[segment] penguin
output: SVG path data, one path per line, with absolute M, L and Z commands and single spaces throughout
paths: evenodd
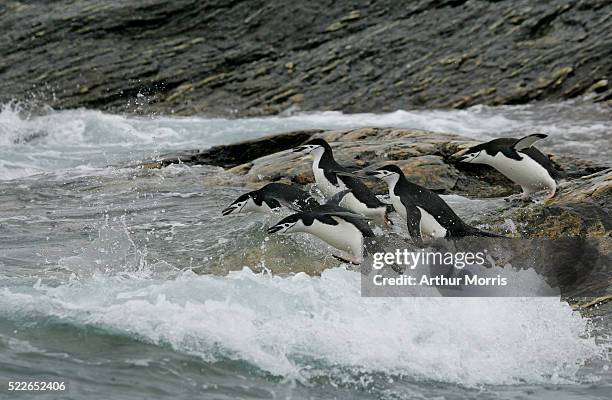
M 467 224 L 454 212 L 446 202 L 431 190 L 411 182 L 406 178 L 402 170 L 397 165 L 387 165 L 372 171 L 366 171 L 365 175 L 381 179 L 387 183 L 391 202 L 396 211 L 401 217 L 406 219 L 409 232 L 414 241 L 421 242 L 422 238 L 448 238 L 470 236 L 501 237 L 489 232 L 482 231 Z
M 221 212 L 224 216 L 228 215 L 235 211 L 238 213 L 245 212 L 252 212 L 269 213 L 278 212 L 282 205 L 296 211 L 305 211 L 313 209 L 320 205 L 318 201 L 302 190 L 293 186 L 280 183 L 270 183 L 257 190 L 246 193 L 240 196 L 226 208 Z
M 307 233 L 315 236 L 337 249 L 349 255 L 347 258 L 333 255 L 336 259 L 358 265 L 362 262 L 367 251 L 366 243 L 374 243 L 366 239 L 375 237 L 374 233 L 362 215 L 355 214 L 349 210 L 334 204 L 324 204 L 312 210 L 293 214 L 283 219 L 268 229 L 268 233 Z
M 462 152 L 457 161 L 467 163 L 485 164 L 494 168 L 521 187 L 523 192 L 522 199 L 528 199 L 532 193 L 547 190 L 547 199 L 554 197 L 556 193 L 557 184 L 556 180 L 565 177 L 562 173 L 556 170 L 549 158 L 532 145 L 537 141 L 546 138 L 546 134 L 532 134 L 519 139 L 513 138 L 499 138 L 470 148 Z
M 294 152 L 299 152 L 313 155 L 314 159 L 312 166 L 313 173 L 315 178 L 316 185 L 327 198 L 331 197 L 343 191 L 348 190 L 339 201 L 339 205 L 344 207 L 356 213 L 361 214 L 372 220 L 377 224 L 384 226 L 389 223 L 388 214 L 389 209 L 388 205 L 380 201 L 372 191 L 357 178 L 351 174 L 350 170 L 342 166 L 335 161 L 331 147 L 325 140 L 317 138 L 309 141 L 303 145 L 294 148 Z

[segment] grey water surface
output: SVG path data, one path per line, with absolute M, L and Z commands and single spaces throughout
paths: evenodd
M 544 132 L 550 135 L 541 148 L 608 164 L 612 125 L 606 110 L 593 104 L 564 103 L 509 107 L 475 107 L 465 110 L 398 111 L 387 114 L 345 114 L 326 112 L 248 119 L 226 119 L 122 116 L 87 110 L 52 111 L 30 116 L 16 104 L 3 106 L 0 118 L 0 398 L 142 399 L 147 398 L 276 399 L 280 398 L 413 399 L 609 398 L 612 388 L 610 365 L 610 312 L 584 317 L 558 298 L 361 298 L 359 273 L 339 266 L 315 240 L 265 236 L 263 216 L 221 216 L 220 210 L 245 189 L 231 184 L 231 176 L 217 167 L 175 165 L 159 171 L 124 167 L 175 150 L 202 148 L 295 129 L 395 126 L 459 133 L 479 139 Z M 9 381 L 66 381 L 69 390 L 60 394 L 9 394 L 5 389 Z M 448 199 L 465 218 L 497 200 L 472 201 L 453 196 Z M 321 275 L 306 274 L 314 264 L 330 265 Z

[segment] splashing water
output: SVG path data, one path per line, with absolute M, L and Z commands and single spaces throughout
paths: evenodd
M 610 118 L 598 106 L 567 103 L 516 107 L 475 107 L 459 111 L 399 111 L 381 115 L 326 112 L 262 118 L 230 119 L 119 116 L 88 110 L 52 111 L 30 116 L 16 105 L 5 105 L 0 112 L 0 176 L 2 180 L 0 209 L 0 380 L 34 376 L 68 378 L 71 396 L 92 398 L 92 393 L 105 393 L 101 398 L 376 398 L 514 398 L 530 394 L 560 398 L 590 396 L 603 398 L 611 383 L 606 336 L 596 332 L 609 331 L 609 321 L 586 319 L 557 298 L 361 298 L 359 273 L 339 267 L 314 240 L 265 236 L 266 219 L 256 216 L 221 216 L 219 211 L 244 189 L 202 184 L 224 174 L 218 167 L 176 165 L 159 171 L 108 167 L 179 149 L 204 148 L 276 132 L 312 128 L 344 128 L 377 125 L 415 128 L 462 133 L 480 139 L 538 131 L 550 133 L 549 148 L 607 162 L 603 142 L 609 142 Z M 447 197 L 462 218 L 472 215 L 491 203 Z M 324 271 L 320 276 L 306 275 L 303 271 Z M 252 272 L 264 269 L 278 274 Z
M 115 115 L 89 110 L 48 111 L 42 115 L 29 115 L 17 104 L 6 104 L 0 108 L 0 179 L 12 179 L 46 171 L 78 167 L 99 167 L 127 160 L 139 160 L 153 158 L 161 151 L 208 148 L 215 145 L 239 141 L 269 134 L 310 128 L 339 129 L 371 126 L 398 127 L 462 134 L 477 140 L 487 140 L 502 136 L 521 136 L 537 132 L 550 134 L 552 138 L 537 144 L 544 150 L 561 154 L 569 154 L 603 163 L 610 162 L 607 152 L 612 138 L 610 113 L 605 107 L 587 103 L 568 103 L 493 107 L 475 106 L 465 110 L 448 110 L 398 111 L 385 114 L 344 114 L 340 112 L 321 112 L 269 117 L 234 119 L 195 117 L 138 117 Z
M 90 279 L 53 287 L 40 285 L 22 292 L 6 288 L 0 294 L 3 315 L 17 318 L 26 315 L 34 319 L 54 319 L 78 326 L 93 326 L 107 331 L 121 333 L 158 345 L 168 345 L 178 351 L 196 355 L 210 362 L 223 358 L 243 360 L 269 373 L 306 382 L 320 374 L 327 375 L 334 365 L 349 373 L 378 373 L 466 385 L 533 383 L 575 383 L 579 367 L 588 359 L 602 353 L 592 338 L 582 337 L 588 333 L 587 321 L 571 310 L 568 305 L 554 298 L 464 299 L 360 298 L 359 273 L 337 268 L 326 270 L 321 277 L 310 277 L 302 273 L 287 278 L 255 273 L 246 268 L 224 277 L 199 276 L 187 271 L 171 279 L 151 279 L 151 275 L 135 273 L 121 276 L 95 275 Z

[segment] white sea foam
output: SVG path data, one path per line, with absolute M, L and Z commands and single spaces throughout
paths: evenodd
M 578 371 L 585 361 L 602 354 L 603 350 L 589 337 L 589 322 L 557 298 L 364 298 L 360 296 L 360 273 L 335 268 L 324 272 L 321 277 L 311 277 L 302 273 L 289 277 L 256 274 L 247 269 L 224 276 L 199 276 L 187 271 L 171 279 L 152 279 L 151 274 L 110 276 L 101 274 L 55 287 L 38 284 L 33 287 L 0 289 L 0 315 L 27 321 L 56 320 L 80 326 L 91 326 L 199 356 L 208 361 L 224 358 L 242 360 L 272 374 L 303 381 L 316 377 L 343 373 L 349 376 L 379 373 L 416 379 L 455 383 L 467 386 L 527 383 L 570 383 L 583 380 Z
M 170 117 L 164 116 L 140 117 L 108 114 L 103 112 L 83 109 L 59 111 L 48 110 L 41 115 L 29 115 L 20 105 L 12 103 L 0 107 L 0 179 L 13 179 L 41 172 L 84 166 L 100 167 L 117 162 L 154 157 L 160 153 L 181 149 L 200 149 L 274 133 L 311 128 L 338 129 L 371 126 L 400 127 L 462 134 L 481 140 L 502 136 L 516 136 L 537 132 L 549 133 L 553 138 L 537 144 L 545 150 L 600 160 L 607 163 L 609 156 L 605 152 L 611 141 L 609 112 L 602 107 L 588 103 L 567 102 L 558 104 L 496 107 L 477 106 L 464 110 L 401 110 L 380 114 L 369 113 L 349 114 L 328 111 L 277 116 L 238 119 L 208 118 L 203 116 L 185 117 Z

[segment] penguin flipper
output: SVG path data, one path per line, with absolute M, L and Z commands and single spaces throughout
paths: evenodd
M 532 134 L 519 139 L 514 143 L 513 148 L 518 151 L 523 150 L 530 147 L 537 141 L 545 138 L 549 135 L 543 134 Z
M 357 214 L 347 210 L 347 211 L 326 212 L 324 213 L 331 216 L 333 216 L 351 218 L 356 218 L 362 220 L 371 220 L 371 218 L 365 216 L 360 214 Z
M 264 199 L 263 201 L 267 204 L 269 208 L 273 210 L 277 210 L 281 208 L 281 204 L 278 200 L 274 199 Z
M 350 218 L 362 220 L 369 220 L 372 219 L 361 214 L 354 213 L 354 212 L 339 205 L 327 202 L 314 209 L 308 212 L 325 217 L 334 216 Z
M 422 245 L 422 240 L 420 228 L 420 221 L 421 215 L 419 210 L 415 207 L 409 207 L 405 205 L 407 214 L 407 227 L 411 238 L 417 246 Z
M 554 164 L 549 157 L 534 147 L 530 147 L 522 151 L 541 165 L 547 170 L 553 179 L 559 179 L 572 178 L 567 173 L 563 171 L 557 170 Z
M 364 237 L 375 236 L 368 224 L 369 218 L 363 215 L 354 213 L 342 207 L 332 204 L 328 204 L 326 203 L 307 213 L 309 215 L 330 224 L 334 225 L 338 222 L 332 217 L 340 218 L 352 224 L 360 230 Z
M 277 208 L 282 206 L 296 212 L 302 212 L 307 211 L 319 206 L 319 203 L 308 193 L 297 187 L 277 182 L 272 182 L 253 192 L 260 200 L 266 202 L 270 208 Z
M 340 201 L 341 202 L 345 195 L 351 192 L 350 190 L 344 190 L 342 191 L 337 193 L 328 199 L 327 199 L 325 204 L 339 205 Z
M 320 205 L 315 199 L 312 198 L 308 199 L 297 199 L 293 201 L 285 201 L 284 199 L 278 200 L 281 205 L 295 212 L 305 212 L 314 209 Z

